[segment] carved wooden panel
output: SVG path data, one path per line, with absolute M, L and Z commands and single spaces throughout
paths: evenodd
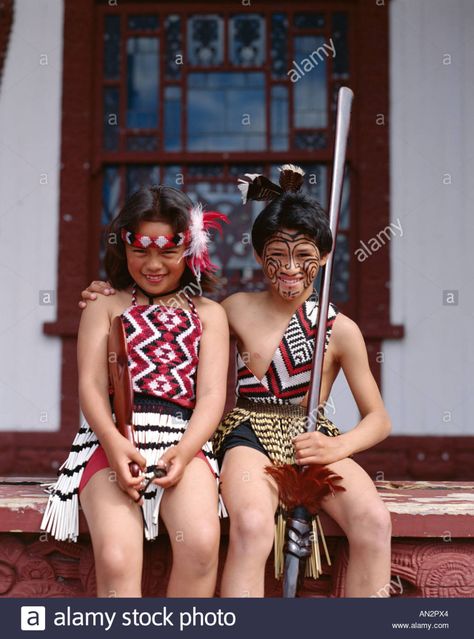
M 77 543 L 58 542 L 45 536 L 39 540 L 37 534 L 5 533 L 0 535 L 0 597 L 48 598 L 61 597 L 96 597 L 96 585 L 92 547 L 87 536 Z M 392 580 L 394 585 L 390 590 L 391 597 L 450 597 L 467 598 L 474 597 L 474 540 L 454 540 L 450 542 L 394 539 L 392 545 Z M 305 579 L 303 590 L 299 593 L 299 597 L 344 597 L 344 584 L 348 560 L 348 547 L 345 538 L 328 538 L 329 550 L 333 565 L 325 565 L 323 576 L 318 580 Z M 164 536 L 153 542 L 145 542 L 143 585 L 143 597 L 164 597 L 171 567 L 171 553 L 168 538 Z M 273 562 L 269 560 L 266 570 L 265 597 L 281 597 L 282 584 L 273 577 Z M 219 583 L 227 550 L 227 537 L 224 537 L 220 552 Z

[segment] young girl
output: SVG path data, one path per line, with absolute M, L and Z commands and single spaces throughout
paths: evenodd
M 173 552 L 173 564 L 167 596 L 213 596 L 215 587 L 220 531 L 218 514 L 226 514 L 218 497 L 218 470 L 210 441 L 224 409 L 228 358 L 228 326 L 224 310 L 216 303 L 200 296 L 201 288 L 209 291 L 215 280 L 207 249 L 208 227 L 216 227 L 216 218 L 225 219 L 221 214 L 203 212 L 199 205 L 194 207 L 187 196 L 174 188 L 160 186 L 140 189 L 126 203 L 110 226 L 105 261 L 108 277 L 118 293 L 89 306 L 82 315 L 78 338 L 79 391 L 81 408 L 87 422 L 80 429 L 55 484 L 47 486 L 50 496 L 41 527 L 59 540 L 78 540 L 78 497 L 87 520 L 94 551 L 98 596 L 140 597 L 143 555 L 143 531 L 149 541 L 158 535 L 158 513 L 168 529 Z M 133 421 L 137 450 L 116 428 L 109 402 L 107 341 L 112 318 L 121 316 L 127 338 L 129 365 L 134 393 Z M 166 476 L 149 482 L 157 465 L 166 469 Z M 129 468 L 130 461 L 138 464 L 142 472 L 134 479 Z

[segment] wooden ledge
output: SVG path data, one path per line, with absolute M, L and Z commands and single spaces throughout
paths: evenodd
M 388 586 L 391 597 L 474 597 L 474 542 L 472 538 L 474 509 L 474 484 L 470 482 L 380 481 L 375 485 L 391 513 L 393 526 L 391 550 L 391 580 Z M 93 552 L 84 515 L 80 512 L 80 536 L 77 543 L 59 542 L 38 530 L 48 497 L 40 483 L 52 482 L 52 477 L 0 477 L 0 552 L 2 567 L 0 578 L 0 597 L 93 597 L 97 593 Z M 331 564 L 323 563 L 323 574 L 318 580 L 306 579 L 300 597 L 343 597 L 349 556 L 349 546 L 345 535 L 331 518 L 322 513 L 321 519 L 328 545 Z M 144 543 L 143 596 L 164 597 L 172 564 L 172 554 L 164 527 L 157 540 Z M 265 596 L 281 597 L 281 582 L 274 579 L 273 557 L 266 564 Z M 220 575 L 228 548 L 229 520 L 222 520 L 222 536 L 220 548 Z
M 472 538 L 474 529 L 474 482 L 377 481 L 375 484 L 380 495 L 392 515 L 393 537 L 441 537 L 448 529 L 451 538 Z M 48 496 L 40 484 L 53 481 L 53 477 L 0 477 L 0 532 L 17 532 L 30 533 L 39 532 L 39 525 L 46 506 Z M 326 536 L 344 536 L 343 532 L 331 518 L 322 513 L 321 518 Z M 84 516 L 80 512 L 80 532 L 87 533 L 87 526 Z M 223 534 L 228 533 L 228 522 L 223 520 Z

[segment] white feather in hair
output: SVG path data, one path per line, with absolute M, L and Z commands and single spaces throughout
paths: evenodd
M 204 226 L 204 214 L 202 204 L 198 203 L 190 209 L 190 219 L 189 230 L 190 240 L 187 248 L 184 254 L 185 257 L 190 256 L 196 257 L 198 260 L 207 250 L 207 244 L 209 239 L 209 235 Z
M 238 188 L 241 192 L 243 205 L 247 202 L 249 186 L 256 178 L 260 176 L 260 174 L 243 174 L 250 180 L 248 181 L 238 177 Z
M 282 172 L 287 170 L 290 171 L 298 173 L 304 176 L 305 174 L 302 168 L 298 166 L 291 164 L 286 164 L 279 167 L 279 171 Z
M 216 229 L 221 233 L 220 221 L 228 222 L 227 216 L 221 213 L 213 211 L 209 212 L 204 212 L 202 205 L 198 203 L 191 208 L 189 213 L 190 221 L 188 229 L 188 242 L 187 247 L 183 255 L 199 282 L 201 278 L 201 273 L 216 270 L 217 267 L 211 262 L 209 255 L 208 245 L 211 238 L 208 229 L 211 228 Z

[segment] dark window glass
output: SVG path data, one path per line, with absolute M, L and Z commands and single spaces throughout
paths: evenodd
M 298 71 L 298 79 L 293 83 L 294 91 L 294 127 L 306 129 L 311 128 L 326 128 L 327 122 L 327 50 L 324 46 L 325 42 L 324 37 L 308 36 L 297 36 L 295 40 L 295 67 Z
M 336 54 L 333 61 L 333 76 L 339 78 L 347 78 L 349 74 L 349 58 L 347 33 L 348 29 L 348 18 L 346 13 L 335 13 L 332 17 L 332 37 Z
M 104 22 L 104 78 L 108 80 L 116 80 L 120 78 L 120 16 L 114 15 L 106 15 Z
M 272 150 L 288 150 L 288 122 L 289 118 L 288 111 L 288 89 L 286 86 L 276 85 L 271 89 L 271 146 Z
M 260 73 L 228 73 L 211 72 L 207 73 L 188 73 L 187 127 L 188 131 L 187 151 L 212 151 L 261 150 L 265 149 L 265 104 L 264 75 Z
M 181 71 L 184 61 L 182 46 L 181 21 L 180 17 L 176 15 L 168 15 L 165 21 L 165 43 L 166 41 L 165 52 L 166 59 L 165 66 L 166 79 L 178 79 L 181 75 Z
M 223 35 L 224 23 L 221 17 L 213 15 L 194 15 L 189 18 L 188 23 L 188 60 L 191 65 L 202 66 L 210 66 L 222 64 L 224 58 L 223 53 L 224 39 Z
M 165 90 L 164 119 L 165 117 L 164 128 L 164 133 L 165 149 L 169 151 L 178 151 L 182 149 L 181 136 L 181 106 L 182 102 L 181 95 L 181 88 L 176 86 L 168 86 Z
M 305 172 L 305 187 L 312 197 L 316 199 L 326 211 L 328 208 L 328 167 L 324 164 L 307 164 L 303 163 L 302 167 Z
M 229 20 L 230 61 L 234 66 L 259 66 L 263 64 L 265 60 L 265 23 L 263 17 L 254 14 L 234 16 Z
M 189 165 L 187 169 L 187 174 L 190 178 L 194 179 L 209 178 L 224 178 L 224 170 L 222 165 L 210 164 L 198 164 L 196 165 Z
M 272 75 L 276 78 L 286 78 L 288 69 L 288 22 L 286 14 L 276 13 L 272 15 L 271 28 L 271 55 Z
M 147 15 L 144 14 L 140 15 L 133 15 L 129 16 L 128 21 L 128 26 L 130 30 L 139 30 L 143 31 L 152 30 L 156 30 L 159 25 L 159 19 L 157 15 Z
M 175 188 L 182 189 L 184 184 L 184 180 L 182 167 L 177 165 L 165 165 L 162 169 L 162 183 L 168 186 L 171 186 Z
M 103 262 L 108 239 L 104 229 L 118 213 L 120 208 L 121 194 L 121 188 L 120 171 L 118 166 L 106 166 L 103 172 L 102 195 L 101 223 L 102 229 L 99 248 L 100 271 L 99 277 L 105 280 L 107 276 L 103 267 Z
M 158 124 L 158 78 L 159 44 L 157 38 L 138 37 L 129 39 L 127 43 L 127 68 L 128 72 L 127 85 L 127 127 L 134 128 L 156 128 Z
M 104 226 L 108 224 L 118 212 L 120 207 L 121 187 L 119 167 L 117 166 L 109 166 L 104 169 L 103 177 L 102 196 L 102 209 L 101 224 Z
M 143 186 L 148 186 L 154 184 L 159 184 L 159 176 L 160 174 L 159 167 L 150 165 L 131 165 L 127 167 L 126 182 L 126 188 L 127 192 L 125 196 L 129 196 Z
M 324 28 L 325 24 L 325 13 L 309 12 L 299 12 L 294 15 L 294 26 L 297 28 L 307 29 L 312 28 L 320 29 Z
M 350 256 L 348 236 L 340 234 L 337 236 L 336 249 L 334 254 L 333 271 L 333 276 L 331 284 L 331 299 L 336 303 L 343 303 L 348 301 L 349 297 L 349 278 Z
M 120 121 L 119 108 L 119 88 L 111 87 L 105 87 L 103 95 L 104 104 L 103 125 L 103 145 L 105 150 L 110 151 L 115 151 L 119 149 L 119 125 Z
M 156 135 L 131 135 L 127 137 L 126 149 L 130 151 L 145 151 L 147 152 L 156 151 L 158 147 L 158 141 Z
M 309 131 L 303 132 L 295 132 L 293 140 L 293 146 L 298 149 L 309 151 L 317 149 L 325 149 L 327 145 L 327 135 L 325 131 L 313 132 Z

